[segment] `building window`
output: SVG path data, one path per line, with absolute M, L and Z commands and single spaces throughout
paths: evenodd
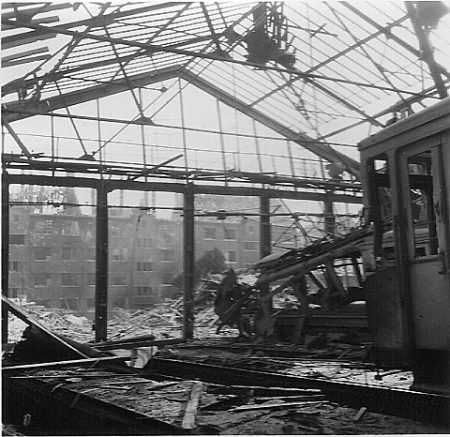
M 67 221 L 63 222 L 62 227 L 62 235 L 79 235 L 80 233 L 79 227 L 77 222 L 72 220 Z
M 62 273 L 61 278 L 61 285 L 64 286 L 70 286 L 77 285 L 76 275 L 72 273 Z
M 9 288 L 9 296 L 7 297 L 12 298 L 17 298 L 19 294 L 19 288 L 15 288 L 15 287 L 13 288 Z
M 34 224 L 34 229 L 36 233 L 40 233 L 44 232 L 45 226 L 45 221 L 43 220 L 36 220 Z
M 76 257 L 76 249 L 71 247 L 63 247 L 62 252 L 62 260 L 74 260 Z
M 226 252 L 228 256 L 227 257 L 227 262 L 231 262 L 232 263 L 237 261 L 237 256 L 235 251 L 230 251 Z
M 217 235 L 216 228 L 205 228 L 205 239 L 217 239 Z
M 112 285 L 125 285 L 126 283 L 126 274 L 117 274 L 113 277 L 113 281 Z
M 152 271 L 153 269 L 152 262 L 137 262 L 137 271 Z
M 152 287 L 148 286 L 139 286 L 137 287 L 136 288 L 136 294 L 139 296 L 145 295 L 149 295 L 152 294 Z
M 227 240 L 236 240 L 236 230 L 231 228 L 224 227 L 224 239 Z
M 87 276 L 87 285 L 95 285 L 95 274 L 93 273 L 88 273 Z
M 138 238 L 137 241 L 137 247 L 152 247 L 152 238 Z
M 10 244 L 13 245 L 24 245 L 25 243 L 25 234 L 11 234 L 10 237 Z
M 74 311 L 78 310 L 77 309 L 77 303 L 78 299 L 76 298 L 65 298 L 64 301 L 62 308 L 64 308 Z
M 47 247 L 35 247 L 34 250 L 34 259 L 37 260 L 47 260 L 51 258 L 51 249 Z
M 45 233 L 51 233 L 53 226 L 53 220 L 51 219 L 46 219 L 45 222 Z
M 243 242 L 243 249 L 246 250 L 251 250 L 253 251 L 258 250 L 258 243 L 256 242 Z
M 123 236 L 126 234 L 125 229 L 125 225 L 122 225 L 122 223 L 117 223 L 119 224 L 113 224 L 110 226 L 110 230 L 111 236 L 115 236 L 118 237 Z
M 112 251 L 112 261 L 117 262 L 125 261 L 127 258 L 127 249 L 123 248 L 114 248 Z
M 165 227 L 161 227 L 159 230 L 159 234 L 160 234 L 163 241 L 167 243 L 171 243 L 174 239 L 174 233 L 172 228 Z
M 19 271 L 20 264 L 19 261 L 11 261 L 10 264 L 10 269 L 8 270 L 13 271 Z
M 255 227 L 253 226 L 249 226 L 248 228 L 248 232 L 250 233 L 254 233 L 255 229 Z
M 171 272 L 163 272 L 162 275 L 161 280 L 163 284 L 171 284 L 174 279 L 174 274 Z
M 87 260 L 95 260 L 96 258 L 96 249 L 94 248 L 88 248 L 87 251 Z
M 161 259 L 161 261 L 165 262 L 169 262 L 174 261 L 175 257 L 175 255 L 174 250 L 170 249 L 161 249 L 160 253 Z
M 50 280 L 51 276 L 50 273 L 36 273 L 34 276 L 34 282 L 35 286 L 46 286 L 50 285 Z

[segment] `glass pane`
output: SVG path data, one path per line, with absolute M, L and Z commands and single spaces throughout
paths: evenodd
M 414 252 L 414 257 L 418 258 L 438 253 L 438 242 L 436 228 L 436 220 L 433 207 L 433 179 L 431 171 L 431 150 L 426 151 L 408 158 L 408 167 L 410 195 L 410 222 L 412 223 Z

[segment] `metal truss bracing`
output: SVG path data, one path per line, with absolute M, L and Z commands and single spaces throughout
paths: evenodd
M 92 142 L 78 125 L 102 119 L 122 127 L 96 147 L 92 156 L 102 153 L 107 157 L 125 146 L 122 132 L 151 131 L 151 138 L 183 132 L 183 137 L 176 137 L 181 146 L 151 144 L 152 153 L 142 153 L 140 164 L 153 166 L 183 154 L 187 173 L 209 168 L 207 163 L 196 162 L 197 153 L 207 154 L 209 162 L 217 163 L 225 181 L 231 174 L 253 171 L 304 178 L 308 169 L 299 150 L 309 159 L 315 155 L 338 166 L 347 178 L 357 178 L 359 166 L 352 146 L 369 133 L 384 126 L 397 113 L 411 113 L 448 94 L 450 54 L 450 16 L 444 4 L 437 2 L 386 2 L 381 6 L 376 3 L 280 2 L 166 2 L 145 4 L 137 3 L 5 3 L 2 7 L 2 64 L 5 71 L 2 87 L 2 120 L 9 149 L 25 154 L 49 154 L 48 147 L 29 146 L 23 135 L 22 122 L 27 119 L 69 118 L 79 143 L 85 156 L 92 148 Z M 210 101 L 196 100 L 193 89 L 217 101 L 218 128 L 207 128 L 193 124 L 189 116 L 198 101 L 209 109 Z M 119 116 L 101 115 L 90 102 L 114 98 L 129 112 Z M 204 135 L 197 141 L 204 143 L 207 132 L 215 135 L 216 152 L 200 149 L 192 140 L 194 132 Z M 253 119 L 255 145 L 248 144 L 248 119 Z M 167 113 L 176 114 L 174 124 L 163 126 Z M 234 127 L 228 127 L 221 117 L 235 117 Z M 65 153 L 76 157 L 74 149 L 67 147 Z M 245 166 L 246 156 L 254 158 Z M 299 146 L 292 150 L 291 142 Z

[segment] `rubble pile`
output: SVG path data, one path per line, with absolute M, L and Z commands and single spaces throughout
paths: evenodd
M 177 299 L 166 299 L 164 302 L 145 309 L 135 310 L 128 310 L 120 308 L 114 308 L 111 317 L 108 321 L 108 339 L 112 340 L 147 335 L 154 335 L 156 339 L 160 339 L 180 337 L 182 330 L 182 319 L 183 315 L 182 298 Z M 54 332 L 82 343 L 92 342 L 94 337 L 93 324 L 86 316 L 79 316 L 67 309 L 53 308 L 48 308 L 23 299 L 10 299 L 23 308 L 34 318 Z M 199 337 L 214 335 L 217 318 L 212 307 L 208 303 L 204 303 L 195 310 L 196 333 Z M 10 313 L 9 318 L 9 338 L 11 342 L 19 341 L 26 326 L 24 322 Z
M 9 299 L 22 308 L 35 319 L 56 333 L 62 335 L 69 337 L 77 341 L 83 342 L 87 342 L 93 338 L 92 326 L 87 317 L 81 316 L 76 316 L 71 310 L 56 308 L 49 308 L 29 301 L 25 298 L 19 299 Z M 10 313 L 9 316 L 9 323 L 8 327 L 9 333 L 9 338 L 11 342 L 19 341 L 26 326 L 24 322 Z

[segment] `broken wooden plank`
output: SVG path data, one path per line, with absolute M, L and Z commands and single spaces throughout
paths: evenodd
M 282 396 L 295 395 L 318 394 L 322 393 L 320 389 L 312 388 L 301 388 L 279 387 L 250 386 L 240 385 L 233 385 L 231 386 L 227 386 L 227 391 L 236 392 L 252 390 L 254 391 L 254 395 L 259 397 L 264 396 Z
M 360 421 L 364 414 L 366 413 L 367 409 L 366 407 L 361 407 L 356 414 L 353 419 L 355 422 Z
M 26 370 L 55 367 L 61 367 L 74 365 L 93 364 L 106 361 L 110 362 L 112 361 L 123 362 L 123 358 L 114 356 L 112 357 L 111 356 L 107 357 L 89 358 L 84 359 L 74 360 L 70 360 L 51 362 L 43 363 L 27 364 L 12 366 L 7 366 L 2 368 L 3 371 Z
M 182 422 L 182 428 L 191 430 L 191 429 L 195 428 L 195 422 L 199 404 L 203 389 L 203 382 L 195 381 L 191 389 L 190 398 L 187 404 L 184 416 Z
M 271 400 L 276 401 L 289 401 L 293 402 L 295 401 L 316 400 L 322 400 L 326 399 L 326 395 L 317 394 L 319 395 L 294 396 L 296 395 L 290 396 L 277 396 L 269 397 L 271 396 L 261 397 L 255 397 L 254 399 L 256 403 L 266 402 Z
M 323 403 L 323 400 L 315 400 L 311 401 L 291 402 L 275 403 L 254 405 L 245 405 L 233 408 L 227 411 L 233 412 L 248 411 L 253 410 L 268 409 L 287 408 L 319 403 Z

